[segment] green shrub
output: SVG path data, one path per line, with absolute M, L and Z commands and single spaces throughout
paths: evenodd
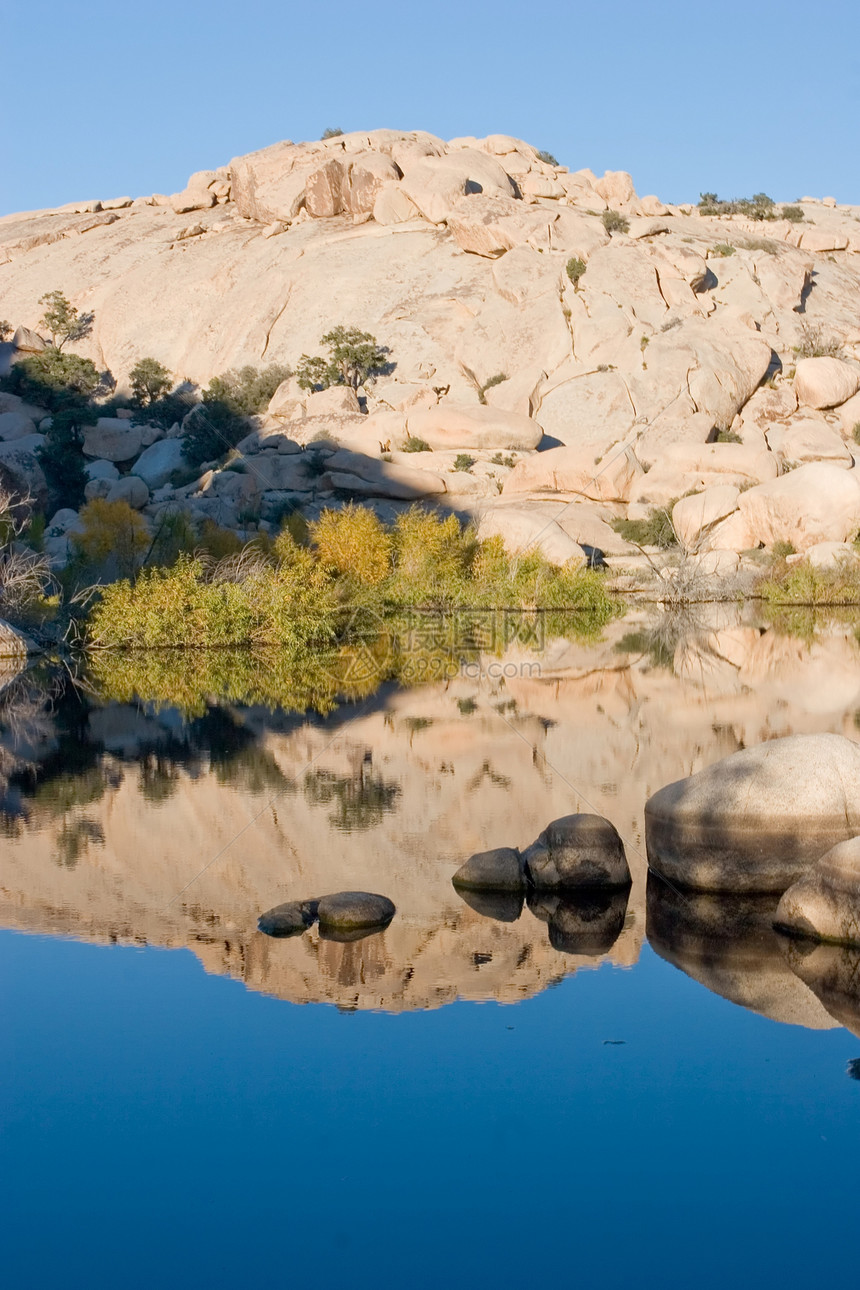
M 141 407 L 148 407 L 163 398 L 169 391 L 171 384 L 171 374 L 162 363 L 150 357 L 146 357 L 139 360 L 130 371 L 129 378 L 134 400 Z
M 14 329 L 11 323 L 6 319 L 0 319 L 0 342 L 5 342 L 13 335 Z
M 516 464 L 515 458 L 511 454 L 504 455 L 500 452 L 496 452 L 490 460 L 492 464 L 509 468 L 513 468 Z
M 773 556 L 779 559 L 783 559 L 788 556 L 796 553 L 796 549 L 792 543 L 788 541 L 778 541 L 773 543 L 772 552 Z
M 322 336 L 321 344 L 328 347 L 329 357 L 302 355 L 296 370 L 299 387 L 311 391 L 326 389 L 333 385 L 342 384 L 358 389 L 372 377 L 389 370 L 388 349 L 381 346 L 371 334 L 352 327 L 339 326 Z
M 495 387 L 505 382 L 508 378 L 506 373 L 497 373 L 486 381 L 479 389 L 479 400 L 482 404 L 486 404 L 486 392 L 490 389 Z
M 98 391 L 101 381 L 100 375 L 92 361 L 74 354 L 65 354 L 56 349 L 50 348 L 35 354 L 28 354 L 13 365 L 8 375 L 0 380 L 0 387 L 52 412 L 70 404 L 79 405 L 90 398 Z
M 569 279 L 576 288 L 587 269 L 587 264 L 583 259 L 574 256 L 567 261 L 566 268 L 566 272 Z
M 804 222 L 804 213 L 801 207 L 796 205 L 787 205 L 782 207 L 781 215 L 783 219 L 793 223 Z
M 602 214 L 601 218 L 604 228 L 610 235 L 614 233 L 627 233 L 629 230 L 629 222 L 623 214 L 614 210 L 605 210 Z
M 406 440 L 401 450 L 405 452 L 428 452 L 432 451 L 429 443 L 420 437 L 409 435 Z
M 291 376 L 289 367 L 278 364 L 271 364 L 261 369 L 248 365 L 236 370 L 230 370 L 219 376 L 213 377 L 202 396 L 204 402 L 222 404 L 237 416 L 247 417 L 264 412 L 280 384 Z
M 712 249 L 713 253 L 718 256 L 725 258 L 729 257 L 735 254 L 735 248 L 733 245 L 726 243 L 717 243 Z
M 150 545 L 150 538 L 146 524 L 142 517 L 124 501 L 109 502 L 105 499 L 94 499 L 85 504 L 80 511 L 82 530 L 74 535 L 72 542 L 84 562 L 98 572 L 106 571 L 122 578 L 132 578 L 141 565 Z
M 340 510 L 324 510 L 318 520 L 310 525 L 310 538 L 317 556 L 324 568 L 353 577 L 361 584 L 376 585 L 391 573 L 392 541 L 376 514 L 368 508 L 349 505 Z
M 638 520 L 618 519 L 611 521 L 612 528 L 627 541 L 640 546 L 655 546 L 661 549 L 669 549 L 677 545 L 677 539 L 672 522 L 672 510 L 677 499 L 674 499 L 664 507 L 654 507 L 647 518 Z
M 854 424 L 852 431 L 852 438 L 855 443 L 860 444 L 860 420 Z
M 834 605 L 860 605 L 860 561 L 848 560 L 833 567 L 821 569 L 804 560 L 785 568 L 782 572 L 772 573 L 759 584 L 758 593 L 767 602 L 774 605 L 798 605 L 811 606 Z
M 324 141 L 337 137 L 343 136 L 343 130 L 337 127 L 326 127 L 321 136 L 321 140 Z
M 184 431 L 183 454 L 192 467 L 198 467 L 207 461 L 219 460 L 248 433 L 248 421 L 241 415 L 236 413 L 226 403 L 205 399 L 193 409 Z
M 837 338 L 824 332 L 821 325 L 805 323 L 802 328 L 800 343 L 793 350 L 799 357 L 805 358 L 814 357 L 840 357 L 843 352 L 843 345 Z
M 560 164 L 555 156 L 550 152 L 546 150 L 538 150 L 537 155 L 539 160 L 548 165 L 556 167 Z
M 94 317 L 93 313 L 80 313 L 60 290 L 54 290 L 42 296 L 39 303 L 45 305 L 45 311 L 39 323 L 50 333 L 56 351 L 60 351 L 67 342 L 81 340 L 88 335 L 92 328 Z
M 699 210 L 703 216 L 729 215 L 738 214 L 754 220 L 770 220 L 776 218 L 773 200 L 766 193 L 759 193 L 750 198 L 741 198 L 728 201 L 721 200 L 716 193 L 700 193 Z
M 457 454 L 454 461 L 453 468 L 455 472 L 469 472 L 475 463 L 475 459 L 467 454 Z
M 716 436 L 715 442 L 720 443 L 743 443 L 741 435 L 729 428 L 724 428 L 719 430 Z

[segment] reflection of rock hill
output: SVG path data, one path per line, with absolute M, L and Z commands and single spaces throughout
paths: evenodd
M 260 738 L 238 758 L 182 767 L 164 758 L 134 763 L 136 748 L 168 747 L 178 728 L 173 711 L 156 718 L 118 705 L 91 712 L 90 737 L 102 745 L 95 769 L 63 782 L 50 807 L 30 799 L 31 818 L 5 839 L 0 881 L 2 925 L 54 934 L 192 948 L 210 970 L 233 974 L 252 987 L 300 1002 L 323 998 L 348 1007 L 422 1008 L 456 997 L 516 999 L 536 992 L 587 960 L 551 947 L 548 926 L 526 911 L 516 923 L 492 922 L 458 899 L 449 880 L 467 855 L 496 845 L 527 845 L 551 820 L 577 810 L 596 811 L 614 822 L 625 841 L 634 881 L 623 931 L 608 956 L 618 964 L 635 962 L 644 933 L 643 805 L 654 790 L 750 743 L 779 734 L 829 729 L 852 735 L 858 685 L 854 634 L 837 628 L 808 648 L 769 632 L 732 624 L 678 650 L 683 675 L 653 666 L 648 652 L 620 653 L 614 645 L 638 627 L 631 618 L 613 625 L 603 646 L 553 642 L 540 659 L 541 675 L 458 677 L 450 683 L 391 693 L 336 719 L 273 730 L 278 721 L 259 709 L 233 714 Z M 289 942 L 272 941 L 255 931 L 259 914 L 282 901 L 356 887 L 383 893 L 396 903 L 397 915 L 388 931 L 352 945 L 320 944 L 315 931 Z M 766 998 L 750 1004 L 772 1013 Z

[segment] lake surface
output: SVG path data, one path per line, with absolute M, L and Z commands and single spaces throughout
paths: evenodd
M 860 964 L 841 952 L 801 949 L 771 932 L 769 904 L 686 897 L 646 873 L 643 806 L 653 791 L 742 747 L 789 733 L 834 731 L 860 739 L 860 651 L 856 623 L 767 625 L 725 610 L 681 624 L 631 613 L 594 640 L 523 634 L 497 648 L 454 649 L 448 669 L 418 686 L 380 678 L 378 658 L 351 660 L 350 699 L 314 713 L 247 703 L 248 683 L 218 690 L 202 657 L 159 697 L 157 676 L 136 664 L 72 675 L 46 666 L 8 677 L 0 696 L 3 832 L 0 878 L 0 1144 L 4 1270 L 11 1286 L 231 1286 L 249 1281 L 326 1286 L 767 1286 L 808 1278 L 852 1283 L 860 1116 L 860 985 Z M 450 876 L 470 853 L 493 846 L 526 846 L 553 819 L 580 809 L 608 816 L 624 838 L 634 881 L 627 900 L 518 908 L 458 896 Z M 256 920 L 277 903 L 357 888 L 388 895 L 398 910 L 386 931 L 354 941 L 266 937 Z M 263 657 L 250 669 L 262 694 L 278 666 Z

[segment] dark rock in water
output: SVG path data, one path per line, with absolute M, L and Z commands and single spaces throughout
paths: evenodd
M 361 933 L 375 928 L 382 929 L 390 923 L 396 911 L 393 902 L 381 895 L 356 891 L 325 895 L 318 903 L 318 916 L 321 934 L 328 939 L 333 939 L 333 934 L 342 934 Z
M 646 929 L 651 948 L 661 957 L 712 992 L 754 1012 L 784 1023 L 801 1025 L 813 1029 L 828 1029 L 833 1021 L 812 993 L 801 984 L 787 963 L 781 941 L 772 926 L 777 900 L 775 894 L 739 894 L 682 892 L 651 872 L 647 880 Z
M 523 859 L 518 850 L 511 848 L 498 848 L 472 855 L 458 870 L 452 880 L 456 887 L 476 890 L 505 891 L 523 891 L 526 884 Z
M 516 891 L 497 890 L 478 890 L 458 886 L 455 881 L 455 888 L 463 901 L 478 914 L 502 922 L 509 923 L 517 921 L 522 912 L 524 901 L 524 888 Z
M 594 888 L 560 894 L 534 891 L 528 895 L 529 910 L 538 918 L 547 923 L 550 945 L 560 952 L 588 956 L 599 956 L 609 952 L 623 929 L 627 910 L 629 890 L 625 888 Z
M 819 941 L 850 945 L 860 949 L 860 836 L 839 844 L 826 853 L 812 869 L 784 892 L 775 914 L 774 922 L 778 930 Z
M 269 936 L 284 938 L 302 934 L 316 921 L 319 902 L 315 899 L 301 902 L 289 902 L 276 906 L 259 917 L 258 924 L 259 930 Z
M 825 944 L 785 937 L 781 939 L 786 960 L 792 971 L 819 1000 L 830 1016 L 855 1035 L 860 1036 L 860 949 L 843 945 Z
M 614 826 L 602 817 L 590 814 L 574 814 L 553 821 L 523 854 L 526 877 L 536 890 L 567 890 L 583 888 L 626 888 L 631 885 L 631 879 L 622 841 Z
M 668 785 L 650 798 L 645 807 L 647 849 L 650 866 L 676 886 L 708 892 L 783 892 L 813 866 L 831 847 L 860 833 L 860 745 L 836 734 L 790 736 L 740 751 L 686 779 Z

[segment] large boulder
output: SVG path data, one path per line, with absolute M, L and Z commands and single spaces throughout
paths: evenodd
M 818 357 L 798 360 L 794 383 L 799 403 L 818 409 L 834 407 L 844 403 L 860 390 L 860 368 L 833 357 Z
M 786 463 L 805 464 L 818 461 L 824 462 L 850 469 L 853 465 L 853 458 L 840 434 L 825 422 L 806 419 L 783 426 L 775 426 L 769 429 L 766 436 L 768 447 Z
M 132 474 L 140 478 L 151 489 L 157 489 L 168 483 L 175 471 L 185 468 L 188 464 L 183 453 L 183 440 L 179 438 L 159 440 L 145 449 L 138 458 L 132 469 Z
M 457 244 L 462 250 L 489 258 L 496 258 L 515 247 L 527 244 L 548 247 L 550 243 L 550 228 L 555 219 L 554 212 L 528 206 L 509 197 L 466 197 L 457 202 L 447 215 L 447 225 Z
M 783 893 L 774 918 L 775 926 L 792 934 L 820 941 L 845 943 L 860 947 L 860 836 L 837 845 L 825 854 L 814 867 Z
M 503 847 L 472 855 L 456 872 L 452 881 L 456 887 L 479 890 L 484 889 L 496 891 L 518 891 L 525 888 L 526 882 L 523 858 L 517 849 Z
M 531 450 L 537 448 L 543 435 L 540 425 L 524 415 L 478 404 L 473 406 L 443 403 L 435 407 L 410 410 L 406 422 L 407 433 L 411 438 L 424 440 L 431 448 L 471 448 L 495 450 Z
M 622 841 L 616 829 L 608 820 L 594 814 L 574 814 L 553 821 L 522 855 L 528 880 L 538 890 L 550 890 L 599 887 L 610 888 L 629 887 L 631 879 Z
M 302 934 L 317 920 L 319 901 L 313 900 L 285 902 L 267 911 L 258 919 L 258 929 L 269 937 L 286 938 Z
M 85 456 L 115 462 L 124 462 L 135 458 L 141 450 L 142 429 L 125 419 L 100 417 L 94 426 L 86 426 L 82 451 Z
M 536 493 L 574 493 L 596 501 L 623 501 L 627 499 L 634 480 L 644 473 L 631 448 L 612 449 L 600 462 L 595 462 L 593 451 L 579 446 L 567 446 L 548 450 L 520 460 L 504 482 L 503 495 L 518 495 Z
M 649 864 L 656 873 L 677 886 L 715 892 L 781 892 L 800 877 L 833 845 L 860 832 L 860 745 L 836 734 L 789 736 L 744 749 L 691 776 L 663 788 L 649 799 L 644 810 Z
M 749 531 L 758 542 L 770 547 L 776 542 L 790 542 L 799 552 L 823 541 L 842 542 L 854 536 L 860 528 L 860 471 L 825 463 L 812 463 L 800 467 L 770 482 L 758 485 L 741 494 L 738 505 Z
M 698 547 L 704 533 L 713 528 L 717 523 L 730 515 L 737 509 L 740 492 L 733 484 L 711 486 L 692 496 L 681 498 L 672 509 L 672 522 L 676 535 L 685 549 L 692 550 Z
M 505 504 L 487 505 L 478 522 L 478 535 L 482 540 L 492 537 L 501 537 L 506 550 L 512 555 L 538 549 L 552 564 L 582 566 L 588 562 L 583 548 L 560 524 L 554 515 L 545 513 L 537 507 L 526 504 L 517 505 Z
M 149 502 L 149 489 L 145 481 L 132 473 L 109 484 L 105 495 L 107 502 L 123 501 L 133 509 L 140 510 Z
M 30 497 L 37 507 L 43 507 L 47 496 L 47 484 L 38 456 L 45 443 L 45 436 L 40 434 L 26 436 L 7 443 L 0 443 L 0 485 L 22 497 Z
M 8 443 L 37 433 L 36 425 L 30 417 L 18 411 L 0 412 L 0 440 Z
M 516 186 L 498 162 L 487 154 L 476 149 L 465 148 L 445 155 L 423 157 L 407 170 L 402 183 L 403 190 L 425 219 L 435 224 L 444 223 L 461 197 L 472 194 L 513 198 L 517 196 Z

